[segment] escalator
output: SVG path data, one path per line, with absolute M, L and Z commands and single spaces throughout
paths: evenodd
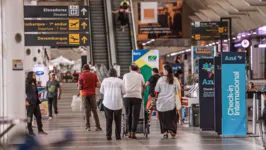
M 121 76 L 122 78 L 125 73 L 129 72 L 129 66 L 131 65 L 132 61 L 132 50 L 135 49 L 133 37 L 133 29 L 132 18 L 130 14 L 129 17 L 129 25 L 123 33 L 121 29 L 120 23 L 118 20 L 118 15 L 113 15 L 114 29 L 115 42 L 116 48 L 116 54 L 117 64 L 120 65 Z M 112 0 L 112 10 L 119 10 L 121 0 Z
M 103 64 L 108 67 L 109 65 L 108 43 L 108 38 L 106 33 L 107 33 L 105 5 L 104 0 L 89 0 L 90 13 L 90 25 L 91 37 L 90 46 L 93 63 L 98 64 Z

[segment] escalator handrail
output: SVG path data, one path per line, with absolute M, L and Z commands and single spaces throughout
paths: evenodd
M 129 21 L 130 21 L 129 25 L 130 27 L 130 31 L 132 46 L 132 50 L 133 50 L 137 49 L 137 45 L 136 32 L 135 24 L 134 13 L 133 4 L 132 0 L 130 0 L 131 13 L 129 15 L 129 19 L 130 17 Z
M 109 66 L 107 67 L 111 68 L 112 64 L 111 55 L 110 40 L 109 33 L 109 29 L 108 18 L 107 5 L 106 0 L 103 0 L 104 12 L 105 25 L 106 31 L 106 38 L 107 46 L 108 58 L 108 62 Z
M 89 13 L 88 17 L 89 23 L 88 27 L 89 29 L 89 39 L 90 37 L 89 42 L 90 46 L 89 44 L 89 49 L 90 55 L 87 55 L 87 57 L 91 57 L 88 59 L 93 62 L 94 62 L 93 53 L 93 49 L 92 36 L 92 32 L 91 23 L 92 25 L 91 20 L 91 12 L 90 14 L 91 11 L 90 6 L 90 2 L 87 2 L 87 6 L 89 7 Z

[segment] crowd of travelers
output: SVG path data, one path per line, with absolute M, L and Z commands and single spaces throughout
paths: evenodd
M 143 76 L 140 73 L 140 68 L 135 64 L 130 65 L 130 72 L 124 75 L 122 80 L 117 75 L 117 70 L 113 68 L 109 69 L 109 76 L 100 83 L 96 74 L 90 71 L 89 65 L 83 65 L 83 72 L 80 76 L 78 83 L 85 109 L 86 130 L 91 131 L 90 121 L 89 123 L 92 111 L 96 125 L 96 131 L 101 131 L 101 128 L 97 111 L 96 96 L 96 88 L 100 88 L 100 93 L 103 94 L 103 102 L 106 121 L 106 134 L 107 140 L 112 140 L 112 124 L 114 119 L 115 125 L 115 134 L 116 140 L 121 140 L 121 131 L 122 109 L 125 108 L 126 122 L 128 133 L 128 138 L 137 139 L 136 132 L 142 103 L 144 90 L 148 87 L 149 89 L 149 97 L 146 109 L 150 111 L 149 115 L 151 116 L 151 112 L 157 111 L 157 118 L 160 122 L 161 132 L 167 139 L 169 133 L 172 137 L 176 136 L 178 117 L 180 114 L 181 105 L 179 93 L 181 92 L 180 77 L 181 79 L 183 73 L 179 72 L 175 75 L 171 66 L 165 64 L 163 71 L 163 76 L 160 76 L 158 68 L 153 68 L 151 77 L 145 84 Z

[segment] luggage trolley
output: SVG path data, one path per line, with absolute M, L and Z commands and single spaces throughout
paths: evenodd
M 147 138 L 150 133 L 150 126 L 149 115 L 144 106 L 144 100 L 142 100 L 142 103 L 140 112 L 140 116 L 138 122 L 138 124 L 136 132 L 138 134 L 145 134 L 143 135 Z M 123 139 L 128 134 L 127 123 L 126 118 L 127 116 L 125 112 L 125 108 L 123 106 L 122 115 L 122 135 Z

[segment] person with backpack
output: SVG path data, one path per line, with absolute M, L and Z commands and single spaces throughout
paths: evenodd
M 120 4 L 120 8 L 121 7 L 126 10 L 128 10 L 130 6 L 130 4 L 128 0 L 122 0 Z
M 120 6 L 120 9 L 116 11 L 113 11 L 114 14 L 118 14 L 119 15 L 118 19 L 121 23 L 121 27 L 123 32 L 124 32 L 127 24 L 128 24 L 129 20 L 128 13 L 130 13 L 126 8 L 125 10 L 123 6 Z

